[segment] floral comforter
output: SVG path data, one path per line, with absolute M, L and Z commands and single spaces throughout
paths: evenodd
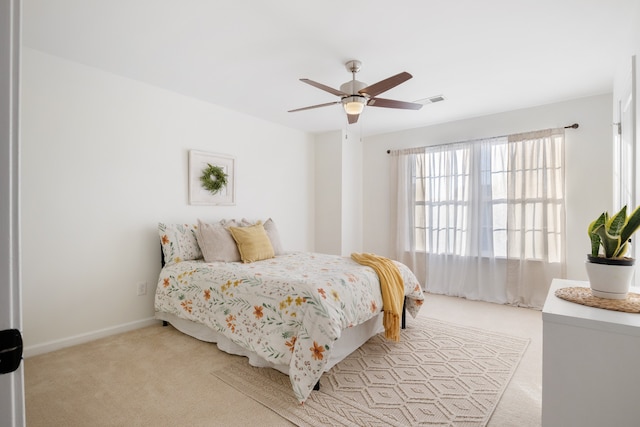
M 313 253 L 294 252 L 266 260 L 247 264 L 239 263 L 206 263 L 202 261 L 187 261 L 164 267 L 160 274 L 155 299 L 155 311 L 171 313 L 181 318 L 203 324 L 223 334 L 235 343 L 256 353 L 268 361 L 289 366 L 289 374 L 295 395 L 301 403 L 306 399 L 321 376 L 334 343 L 340 336 L 342 330 L 364 322 L 380 312 L 382 308 L 382 299 L 378 277 L 372 268 L 360 265 L 346 257 Z M 421 307 L 424 297 L 419 283 L 409 268 L 396 262 L 404 279 L 407 310 L 414 318 Z

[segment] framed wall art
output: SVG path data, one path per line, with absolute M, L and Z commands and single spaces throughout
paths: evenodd
M 235 158 L 231 156 L 194 150 L 189 150 L 189 203 L 192 205 L 235 205 Z

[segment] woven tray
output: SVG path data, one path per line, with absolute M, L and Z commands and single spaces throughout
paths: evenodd
M 555 290 L 555 295 L 560 298 L 565 300 L 583 305 L 610 310 L 631 313 L 640 313 L 640 294 L 632 293 L 628 293 L 626 300 L 616 300 L 596 297 L 592 295 L 590 288 L 582 287 L 568 287 Z

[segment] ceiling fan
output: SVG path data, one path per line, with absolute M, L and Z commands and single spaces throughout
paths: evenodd
M 365 83 L 356 80 L 355 75 L 361 68 L 361 62 L 357 60 L 352 60 L 345 63 L 346 69 L 352 73 L 352 80 L 341 85 L 339 90 L 327 86 L 309 79 L 304 78 L 299 80 L 305 83 L 340 97 L 339 101 L 321 104 L 290 110 L 288 112 L 294 112 L 306 110 L 338 104 L 342 104 L 347 114 L 349 124 L 356 123 L 365 106 L 417 110 L 421 108 L 422 104 L 394 100 L 382 98 L 377 98 L 378 95 L 412 78 L 412 75 L 406 72 L 400 73 L 369 86 Z

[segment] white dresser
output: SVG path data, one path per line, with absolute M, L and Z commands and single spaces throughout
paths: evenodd
M 588 282 L 554 279 L 543 309 L 543 367 L 542 390 L 542 427 L 566 427 L 609 426 L 622 427 L 640 426 L 640 314 L 619 312 L 584 306 L 557 298 L 554 293 L 556 289 L 567 287 L 588 287 Z M 632 287 L 631 292 L 640 293 L 640 289 Z

